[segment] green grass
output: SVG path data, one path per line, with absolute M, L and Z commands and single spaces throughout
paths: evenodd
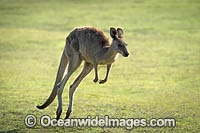
M 75 94 L 73 110 L 71 117 L 85 118 L 89 115 L 94 116 L 98 115 L 102 116 L 106 115 L 117 118 L 176 118 L 176 128 L 171 128 L 167 127 L 163 128 L 155 127 L 157 128 L 135 128 L 130 132 L 200 132 L 200 126 L 200 29 L 200 2 L 197 0 L 167 0 L 163 1 L 155 0 L 128 0 L 124 2 L 113 0 L 67 1 L 61 0 L 57 1 L 33 0 L 0 0 L 0 119 L 0 131 L 27 132 L 100 132 L 128 132 L 128 130 L 121 128 L 68 128 L 56 127 L 42 128 L 39 124 L 32 128 L 27 128 L 24 124 L 24 119 L 27 114 L 32 114 L 36 115 L 38 119 L 45 114 L 49 115 L 54 119 L 57 106 L 57 99 L 46 110 L 38 110 L 35 106 L 44 102 L 50 93 L 54 83 L 60 59 L 65 43 L 65 38 L 73 28 L 81 26 L 95 26 L 104 31 L 109 36 L 109 26 L 122 27 L 125 32 L 124 38 L 127 43 L 130 54 L 130 58 L 123 58 L 121 55 L 113 65 L 107 84 L 101 85 L 93 83 L 94 73 L 93 71 L 80 85 Z M 64 118 L 68 103 L 68 88 L 80 71 L 80 67 L 72 76 L 65 88 L 63 95 L 63 113 L 61 117 Z M 106 67 L 101 67 L 99 72 L 101 79 L 105 76 L 106 71 Z

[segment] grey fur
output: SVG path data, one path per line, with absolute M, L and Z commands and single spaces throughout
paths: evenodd
M 75 91 L 81 82 L 92 70 L 94 67 L 95 73 L 95 77 L 93 81 L 96 82 L 98 81 L 98 73 L 97 69 L 98 65 L 107 65 L 107 71 L 106 76 L 104 80 L 100 80 L 99 83 L 102 84 L 106 82 L 111 68 L 112 63 L 114 63 L 119 52 L 121 54 L 125 57 L 128 57 L 129 54 L 126 47 L 127 45 L 123 40 L 123 31 L 120 27 L 116 29 L 112 27 L 110 29 L 110 34 L 113 40 L 110 45 L 109 40 L 102 31 L 96 28 L 92 27 L 84 27 L 80 28 L 76 28 L 70 33 L 66 39 L 66 43 L 61 60 L 56 79 L 54 87 L 49 97 L 46 102 L 42 105 L 36 108 L 43 109 L 52 103 L 57 93 L 58 99 L 58 107 L 56 113 L 58 120 L 62 112 L 62 93 L 65 85 L 72 74 L 80 65 L 82 61 L 85 61 L 84 66 L 82 71 L 70 87 L 69 92 L 69 104 L 65 119 L 67 119 L 72 111 L 73 97 Z M 68 64 L 67 72 L 63 79 L 64 72 L 67 65 Z

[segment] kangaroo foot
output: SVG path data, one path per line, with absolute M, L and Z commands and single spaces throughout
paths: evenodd
M 60 117 L 62 112 L 62 108 L 61 110 L 59 109 L 57 109 L 56 114 L 56 118 L 58 121 Z
M 67 110 L 66 116 L 65 119 L 68 119 L 72 111 L 71 110 Z

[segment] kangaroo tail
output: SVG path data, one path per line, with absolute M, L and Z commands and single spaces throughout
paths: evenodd
M 39 106 L 35 106 L 39 109 L 43 109 L 45 108 L 52 103 L 55 98 L 57 94 L 58 83 L 60 83 L 63 77 L 66 67 L 68 63 L 68 57 L 66 55 L 65 50 L 64 50 L 62 55 L 59 67 L 57 74 L 56 80 L 54 86 L 54 87 L 50 95 L 44 104 L 40 106 L 38 105 Z

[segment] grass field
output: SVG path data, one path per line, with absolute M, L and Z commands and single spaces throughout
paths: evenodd
M 61 0 L 57 1 L 51 0 L 47 1 L 43 0 L 1 0 L 0 3 L 0 132 L 8 131 L 17 132 L 121 132 L 130 132 L 123 128 L 90 128 L 76 127 L 72 128 L 54 127 L 43 128 L 39 123 L 33 128 L 27 128 L 24 124 L 24 119 L 27 114 L 35 114 L 39 120 L 41 116 L 46 114 L 54 118 L 57 106 L 57 98 L 46 110 L 38 110 L 35 106 L 44 102 L 51 92 L 55 79 L 60 59 L 65 43 L 65 38 L 74 27 L 87 26 L 95 26 L 104 31 L 109 36 L 109 26 L 120 27 L 124 28 L 124 40 L 129 44 L 128 49 L 130 53 L 130 58 L 124 58 L 120 55 L 118 60 L 114 63 L 107 83 L 103 85 L 93 83 L 94 73 L 93 71 L 80 85 L 75 94 L 73 111 L 70 117 L 85 118 L 89 115 L 93 117 L 97 115 L 101 117 L 108 115 L 114 118 L 145 118 L 148 120 L 152 118 L 176 118 L 176 128 L 166 127 L 145 127 L 134 128 L 131 132 L 173 132 L 177 133 L 190 132 L 195 133 L 200 132 L 200 29 L 200 0 L 128 0 L 124 2 L 113 0 L 67 1 Z M 65 88 L 63 95 L 63 113 L 61 117 L 64 118 L 68 105 L 68 88 L 82 68 L 79 68 L 72 76 Z M 105 77 L 106 67 L 100 66 L 99 71 L 101 79 Z

